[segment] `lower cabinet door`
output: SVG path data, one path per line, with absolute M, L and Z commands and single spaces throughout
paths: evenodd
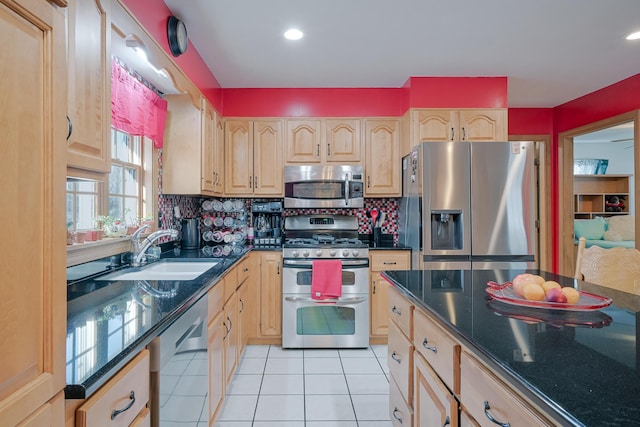
M 433 370 L 419 353 L 414 354 L 415 373 L 414 410 L 415 426 L 458 426 L 458 420 L 459 406 L 457 401 Z
M 220 311 L 212 320 L 208 326 L 208 347 L 209 369 L 209 422 L 212 426 L 223 402 L 226 386 L 226 373 L 224 361 L 224 339 L 226 331 L 223 321 L 223 311 Z
M 387 362 L 390 374 L 395 380 L 399 390 L 405 400 L 411 404 L 413 396 L 413 366 L 414 348 L 412 344 L 399 329 L 394 322 L 390 322 L 389 327 L 390 332 L 388 343 L 388 353 Z

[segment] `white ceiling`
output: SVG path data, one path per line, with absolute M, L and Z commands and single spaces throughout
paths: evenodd
M 636 74 L 640 72 L 640 41 L 625 41 L 626 34 L 640 30 L 640 0 L 314 0 L 163 0 L 174 14 L 185 21 L 190 39 L 223 88 L 339 87 L 401 87 L 410 76 L 507 76 L 509 84 L 509 107 L 553 107 Z M 306 33 L 302 40 L 295 42 L 286 41 L 281 34 L 292 25 Z

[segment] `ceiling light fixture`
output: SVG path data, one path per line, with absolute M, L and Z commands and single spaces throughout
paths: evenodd
M 626 38 L 628 40 L 635 40 L 640 39 L 640 31 L 629 34 Z
M 303 36 L 303 32 L 297 29 L 293 28 L 288 30 L 284 33 L 284 37 L 289 40 L 297 40 L 301 39 Z

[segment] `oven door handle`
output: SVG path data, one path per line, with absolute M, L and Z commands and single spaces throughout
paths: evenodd
M 367 301 L 369 299 L 366 297 L 351 297 L 339 299 L 332 299 L 318 300 L 310 298 L 290 297 L 288 296 L 283 299 L 288 302 L 312 303 L 317 304 L 333 304 L 342 306 L 359 304 Z
M 344 259 L 340 261 L 342 262 L 342 266 L 355 267 L 368 267 L 369 263 L 368 259 L 355 260 L 353 259 Z M 284 266 L 293 266 L 308 267 L 312 267 L 313 260 L 296 260 L 284 259 L 283 262 Z

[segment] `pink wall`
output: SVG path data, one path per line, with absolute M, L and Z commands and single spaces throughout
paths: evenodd
M 409 89 L 409 107 L 414 108 L 508 108 L 508 89 L 506 77 L 410 77 L 404 87 Z
M 555 107 L 554 112 L 554 122 L 555 128 L 558 133 L 573 129 L 591 123 L 621 114 L 640 108 L 640 73 L 633 76 L 581 97 Z
M 313 117 L 332 116 L 336 117 L 381 116 L 399 116 L 403 114 L 401 89 L 391 88 L 285 88 L 265 89 L 223 89 L 224 104 L 223 117 Z

